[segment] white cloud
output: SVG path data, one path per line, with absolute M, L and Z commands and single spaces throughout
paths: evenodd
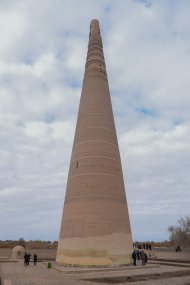
M 15 42 L 19 41 L 20 38 L 27 28 L 27 22 L 24 15 L 20 13 L 17 11 L 12 10 L 8 11 L 3 11 L 3 9 L 0 13 L 0 36 L 1 40 L 0 51 L 0 58 L 4 58 L 3 57 L 7 52 L 7 50 L 11 51 L 11 49 L 14 53 L 14 48 Z
M 134 232 L 139 236 L 142 229 L 138 229 L 139 221 L 144 218 L 151 227 L 147 226 L 149 233 L 142 233 L 145 239 L 148 239 L 149 235 L 156 240 L 160 240 L 157 234 L 166 231 L 168 225 L 183 213 L 188 212 L 188 205 L 190 201 L 189 188 L 190 178 L 189 180 L 190 158 L 189 150 L 190 136 L 190 125 L 184 125 L 170 126 L 164 128 L 154 129 L 150 126 L 141 125 L 140 128 L 134 129 L 123 134 L 120 141 L 122 155 L 125 172 L 127 190 L 129 206 L 132 216 Z M 157 223 L 157 230 L 155 233 L 154 224 Z M 162 223 L 159 222 L 161 219 Z

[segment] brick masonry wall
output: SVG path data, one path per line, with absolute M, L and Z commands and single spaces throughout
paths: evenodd
M 121 163 L 109 89 L 105 62 L 104 58 L 102 40 L 100 34 L 99 24 L 97 20 L 91 21 L 88 50 L 83 84 L 74 141 L 70 164 L 64 207 L 60 233 L 60 239 L 58 247 L 57 262 L 61 263 L 89 265 L 101 265 L 131 263 L 132 242 L 131 231 Z

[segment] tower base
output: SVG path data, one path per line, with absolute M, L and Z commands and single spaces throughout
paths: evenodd
M 71 238 L 60 239 L 58 245 L 56 263 L 60 265 L 85 266 L 118 266 L 124 264 L 132 264 L 131 256 L 133 249 L 132 242 L 130 234 L 123 234 L 119 233 L 119 234 L 108 235 L 99 237 Z

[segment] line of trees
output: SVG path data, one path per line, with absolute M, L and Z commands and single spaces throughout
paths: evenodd
M 0 240 L 0 248 L 12 248 L 18 245 L 20 245 L 24 247 L 33 248 L 37 248 L 41 249 L 48 248 L 48 249 L 53 248 L 57 248 L 58 241 L 49 241 L 35 240 L 31 240 L 27 241 L 22 238 L 17 239 L 19 240 L 3 240 L 5 241 Z

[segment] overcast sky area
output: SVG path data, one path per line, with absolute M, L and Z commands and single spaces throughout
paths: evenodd
M 175 225 L 178 218 L 189 214 L 190 210 L 190 59 L 190 0 L 138 0 L 24 0 L 0 0 L 0 240 L 23 238 L 27 239 L 58 240 L 68 172 L 86 58 L 90 21 L 95 18 L 99 20 L 104 48 L 104 52 L 122 162 L 133 237 L 134 240 L 152 240 L 159 241 L 168 239 L 168 225 Z

